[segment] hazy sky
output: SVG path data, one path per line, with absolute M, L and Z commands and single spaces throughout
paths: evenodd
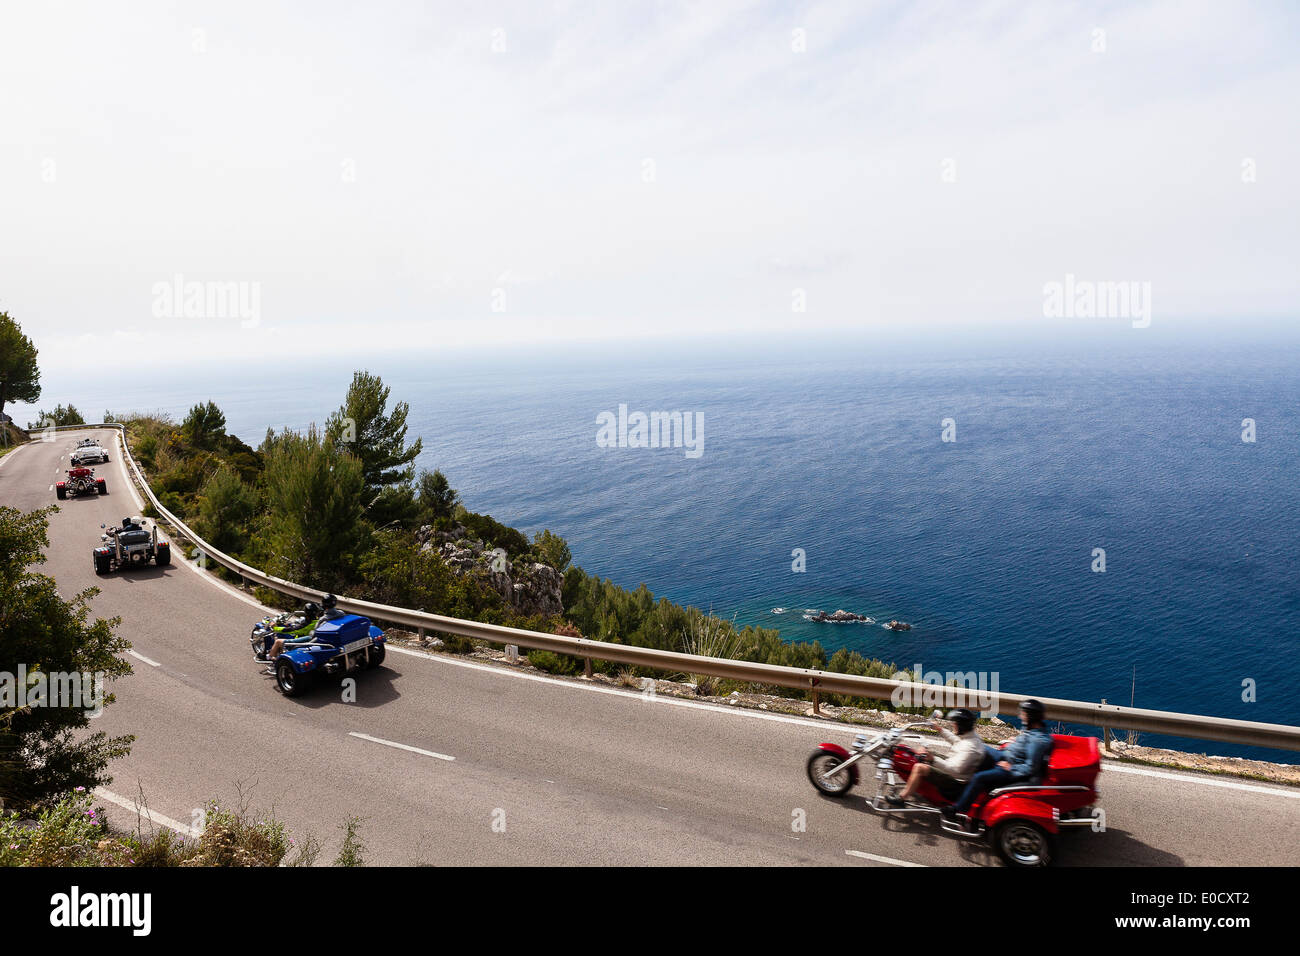
M 1154 323 L 1179 316 L 1295 316 L 1300 298 L 1300 7 L 1284 3 L 598 3 L 6 3 L 0 16 L 0 304 L 35 338 L 47 368 L 151 346 L 207 357 L 293 348 L 334 354 L 527 340 L 1016 321 L 1045 323 L 1043 284 L 1066 277 L 1151 282 Z M 188 283 L 239 283 L 256 315 L 171 312 L 159 297 L 180 276 Z

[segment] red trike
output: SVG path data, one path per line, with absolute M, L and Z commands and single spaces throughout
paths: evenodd
M 1039 784 L 1015 784 L 990 791 L 971 807 L 968 827 L 941 818 L 940 811 L 951 803 L 925 780 L 916 793 L 922 801 L 892 808 L 884 798 L 898 796 L 917 762 L 928 758 L 903 742 L 904 737 L 919 738 L 912 728 L 931 726 L 926 721 L 888 730 L 873 737 L 860 733 L 850 750 L 833 743 L 822 743 L 807 759 L 808 778 L 819 791 L 831 797 L 843 797 L 859 782 L 859 763 L 869 759 L 876 764 L 877 793 L 868 805 L 881 814 L 935 814 L 944 830 L 965 838 L 986 839 L 1009 866 L 1048 866 L 1054 855 L 1056 838 L 1062 829 L 1088 827 L 1097 832 L 1103 828 L 1104 814 L 1095 805 L 1100 797 L 1095 784 L 1101 765 L 1097 738 L 1055 734 L 1045 779 Z

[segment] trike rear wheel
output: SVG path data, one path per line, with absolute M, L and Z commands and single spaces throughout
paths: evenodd
M 995 849 L 1008 866 L 1021 867 L 1043 867 L 1049 865 L 1054 855 L 1054 839 L 1044 828 L 1027 820 L 1010 820 L 998 824 L 993 830 L 992 841 Z

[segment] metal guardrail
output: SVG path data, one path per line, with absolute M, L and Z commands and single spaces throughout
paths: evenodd
M 819 695 L 829 693 L 889 701 L 896 692 L 913 695 L 910 700 L 945 707 L 992 705 L 998 714 L 1014 715 L 1029 696 L 862 676 L 701 656 L 545 633 L 476 622 L 348 598 L 339 597 L 339 608 L 384 622 L 503 644 L 555 652 L 583 659 L 608 661 L 672 672 L 696 674 L 814 692 L 814 705 Z M 1049 720 L 1100 728 L 1126 730 L 1295 751 L 1300 751 L 1300 727 L 1041 697 Z M 322 592 L 267 574 L 209 546 L 200 536 L 162 505 L 149 486 L 128 448 L 124 426 L 117 422 L 97 425 L 61 426 L 57 429 L 116 428 L 120 433 L 124 457 L 141 489 L 159 515 L 204 555 L 250 582 L 300 600 L 319 600 Z

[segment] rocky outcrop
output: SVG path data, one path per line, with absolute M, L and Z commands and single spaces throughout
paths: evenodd
M 435 553 L 458 575 L 475 577 L 492 587 L 515 611 L 526 616 L 537 615 L 551 616 L 563 613 L 562 594 L 563 577 L 556 569 L 543 563 L 524 559 L 512 560 L 502 552 L 494 550 L 481 540 L 472 538 L 463 526 L 457 525 L 446 531 L 437 531 L 430 526 L 423 526 L 416 535 L 423 553 Z
M 868 623 L 873 620 L 869 617 L 840 609 L 830 613 L 819 611 L 809 617 L 809 621 L 820 623 L 841 623 L 864 622 Z

